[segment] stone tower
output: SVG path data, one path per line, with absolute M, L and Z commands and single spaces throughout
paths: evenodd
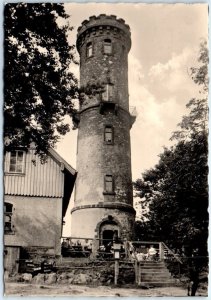
M 80 86 L 85 90 L 77 118 L 78 126 L 77 169 L 78 173 L 76 183 L 74 208 L 72 210 L 72 237 L 98 238 L 100 244 L 105 243 L 117 235 L 121 238 L 132 239 L 135 212 L 133 202 L 131 170 L 130 130 L 135 118 L 129 111 L 128 78 L 128 53 L 131 46 L 130 29 L 123 19 L 118 19 L 113 15 L 101 15 L 97 17 L 93 16 L 83 22 L 82 26 L 78 28 L 77 41 L 77 49 L 80 55 Z

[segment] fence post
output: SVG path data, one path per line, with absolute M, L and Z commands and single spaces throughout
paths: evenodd
M 164 251 L 163 247 L 162 242 L 159 242 L 159 251 L 160 257 L 160 261 L 163 261 L 164 259 Z
M 138 284 L 138 269 L 137 260 L 135 260 L 135 283 Z
M 115 274 L 114 279 L 114 283 L 116 286 L 118 282 L 119 270 L 119 260 L 117 259 L 115 259 L 115 272 L 114 276 Z

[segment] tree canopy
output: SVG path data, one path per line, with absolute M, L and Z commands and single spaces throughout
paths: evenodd
M 69 24 L 69 17 L 66 13 L 62 4 L 54 3 L 11 3 L 5 5 L 4 14 L 4 127 L 5 147 L 23 146 L 27 146 L 33 141 L 36 145 L 38 154 L 46 152 L 51 145 L 53 148 L 60 135 L 63 135 L 69 131 L 69 125 L 65 122 L 64 117 L 71 114 L 75 111 L 73 101 L 77 96 L 77 81 L 70 68 L 71 63 L 76 63 L 74 56 L 74 45 L 68 44 L 68 31 L 72 30 Z
M 164 148 L 164 152 L 159 155 L 160 159 L 157 165 L 143 174 L 142 178 L 137 180 L 134 184 L 137 194 L 141 199 L 142 206 L 147 208 L 145 215 L 145 219 L 137 223 L 137 237 L 146 239 L 147 238 L 159 240 L 166 242 L 169 246 L 180 249 L 185 246 L 190 256 L 194 248 L 198 248 L 201 255 L 207 256 L 208 220 L 208 183 L 207 179 L 208 173 L 207 157 L 208 153 L 208 132 L 207 119 L 208 115 L 207 92 L 208 76 L 207 72 L 208 56 L 206 48 L 206 43 L 202 43 L 200 47 L 199 66 L 191 69 L 191 74 L 194 82 L 202 87 L 201 92 L 202 97 L 198 99 L 196 98 L 191 99 L 187 105 L 191 112 L 182 118 L 182 122 L 179 125 L 180 129 L 173 133 L 172 139 L 176 141 L 175 145 L 169 148 Z

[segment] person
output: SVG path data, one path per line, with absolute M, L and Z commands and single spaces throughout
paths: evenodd
M 143 252 L 138 252 L 136 256 L 137 258 L 137 260 L 138 262 L 143 261 L 145 260 L 146 254 L 142 253 Z
M 151 245 L 148 251 L 148 256 L 149 260 L 154 260 L 156 256 L 157 252 L 157 250 L 153 247 L 155 246 Z
M 129 258 L 130 254 L 130 246 L 129 242 L 125 237 L 123 244 L 125 251 L 125 258 Z
M 112 249 L 113 244 L 114 243 L 110 242 L 109 243 L 105 245 L 105 251 L 108 253 L 112 252 L 111 251 L 111 247 Z
M 101 252 L 105 252 L 105 246 L 104 245 L 100 245 L 99 250 Z
M 137 258 L 138 253 L 135 251 L 133 251 L 131 255 L 131 260 L 134 261 L 138 260 L 138 256 Z
M 67 239 L 68 245 L 68 247 L 71 248 L 75 245 L 74 244 L 71 238 L 69 238 Z
M 81 244 L 80 240 L 77 240 L 76 244 L 77 246 L 81 246 Z
M 84 251 L 88 251 L 90 244 L 88 239 L 85 239 L 84 246 L 83 244 L 83 249 Z
M 131 241 L 129 241 L 129 251 L 130 257 L 135 250 L 135 247 L 133 245 Z

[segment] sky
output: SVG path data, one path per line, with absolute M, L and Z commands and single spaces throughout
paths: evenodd
M 197 65 L 197 60 L 200 42 L 208 37 L 208 4 L 113 4 L 91 3 L 83 4 L 65 3 L 65 9 L 70 16 L 70 21 L 74 29 L 69 36 L 70 43 L 75 45 L 77 29 L 83 21 L 93 15 L 108 14 L 123 18 L 130 27 L 131 31 L 132 46 L 129 55 L 129 96 L 130 106 L 135 106 L 137 111 L 137 118 L 131 130 L 131 149 L 132 179 L 135 180 L 140 177 L 142 173 L 155 165 L 159 159 L 158 155 L 162 152 L 164 146 L 172 144 L 169 140 L 173 131 L 177 130 L 177 125 L 181 120 L 183 115 L 188 113 L 186 105 L 191 98 L 198 95 L 198 88 L 193 82 L 190 75 L 190 68 Z M 77 169 L 76 162 L 76 147 L 77 129 L 67 134 L 57 146 L 57 151 L 71 166 Z M 64 230 L 64 234 L 69 233 L 69 223 L 70 215 L 68 211 L 66 219 L 67 225 Z M 78 67 L 74 66 L 72 71 L 79 77 Z M 73 206 L 73 195 L 69 209 Z

